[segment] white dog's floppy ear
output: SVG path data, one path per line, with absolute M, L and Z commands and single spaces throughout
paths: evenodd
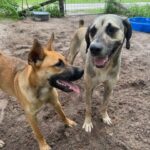
M 130 39 L 132 35 L 132 29 L 131 25 L 128 20 L 129 19 L 125 18 L 123 20 L 123 24 L 125 28 L 124 27 L 124 32 L 126 40 L 126 48 L 129 49 L 130 47 Z
M 90 37 L 89 37 L 90 25 L 87 29 L 85 36 L 85 40 L 87 45 L 86 48 L 86 54 L 90 45 Z

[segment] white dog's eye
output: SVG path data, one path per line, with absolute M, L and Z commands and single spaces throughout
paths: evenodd
M 106 32 L 109 36 L 113 36 L 119 29 L 118 28 L 111 25 L 112 24 L 107 24 L 109 25 L 106 27 Z

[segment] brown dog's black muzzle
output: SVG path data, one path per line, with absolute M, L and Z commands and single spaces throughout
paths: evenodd
M 79 79 L 83 76 L 84 72 L 83 69 L 76 67 L 74 67 L 70 66 L 66 68 L 62 73 L 54 75 L 49 79 L 49 83 L 50 85 L 59 89 L 66 92 L 71 92 L 73 91 L 78 92 L 78 90 L 79 90 L 77 86 L 72 83 L 71 82 L 71 81 L 75 81 Z

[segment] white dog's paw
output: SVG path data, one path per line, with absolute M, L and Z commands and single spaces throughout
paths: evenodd
M 5 143 L 1 140 L 0 141 L 0 148 L 4 147 Z
M 86 132 L 91 132 L 91 131 L 93 127 L 93 125 L 91 119 L 85 119 L 85 121 L 82 127 L 84 129 L 85 129 Z
M 102 118 L 103 122 L 108 125 L 111 125 L 112 123 L 111 119 L 108 115 L 107 112 Z

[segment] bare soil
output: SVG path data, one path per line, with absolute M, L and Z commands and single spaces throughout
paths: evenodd
M 38 116 L 40 127 L 47 141 L 52 147 L 53 150 L 150 150 L 150 34 L 137 32 L 133 32 L 131 43 L 131 49 L 129 50 L 125 49 L 125 45 L 122 51 L 122 67 L 119 81 L 116 86 L 110 102 L 108 111 L 113 122 L 113 126 L 107 126 L 102 122 L 99 114 L 99 110 L 103 93 L 103 87 L 99 87 L 95 90 L 92 101 L 93 119 L 94 128 L 91 134 L 87 133 L 81 128 L 84 120 L 85 107 L 85 103 L 82 95 L 77 95 L 74 93 L 66 93 L 59 91 L 62 105 L 66 114 L 78 123 L 77 127 L 71 128 L 64 126 L 59 117 L 55 112 L 53 108 L 48 106 L 44 106 Z M 85 20 L 86 25 L 90 24 L 96 16 L 74 16 L 57 19 L 50 19 L 49 22 L 35 22 L 30 19 L 19 21 L 0 21 L 0 49 L 6 53 L 26 60 L 34 38 L 40 39 L 41 43 L 45 44 L 49 38 L 52 32 L 55 32 L 55 45 L 56 49 L 65 55 L 67 55 L 71 38 L 72 38 L 74 32 L 78 27 L 78 22 L 81 18 Z M 3 140 L 6 144 L 2 150 L 37 150 L 38 146 L 30 127 L 26 121 L 23 110 L 13 97 L 8 96 L 7 94 L 0 91 L 0 103 L 4 103 L 1 101 L 8 101 L 8 104 L 5 110 L 4 118 L 0 126 L 0 140 Z M 80 86 L 83 94 L 83 79 L 77 82 Z M 81 64 L 81 60 L 78 56 L 76 60 L 77 64 Z

